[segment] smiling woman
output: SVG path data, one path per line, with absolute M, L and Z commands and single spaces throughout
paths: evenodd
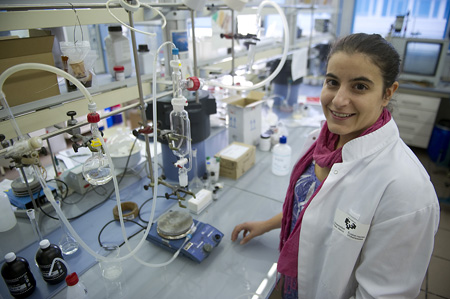
M 399 84 L 395 81 L 399 71 L 400 59 L 394 48 L 378 35 L 371 35 L 359 34 L 349 36 L 340 41 L 329 54 L 326 78 L 321 95 L 321 100 L 324 113 L 326 117 L 329 130 L 340 136 L 337 147 L 341 147 L 347 142 L 361 135 L 361 133 L 375 123 L 382 113 L 383 109 L 387 106 L 392 96 L 397 89 Z
M 321 95 L 321 101 L 324 113 L 326 117 L 329 130 L 334 133 L 340 135 L 338 147 L 342 146 L 347 142 L 359 136 L 365 130 L 375 123 L 388 103 L 392 95 L 398 86 L 397 82 L 393 84 L 385 90 L 383 90 L 383 81 L 379 68 L 368 59 L 366 55 L 358 53 L 352 54 L 347 54 L 342 52 L 338 52 L 329 60 L 328 67 L 328 71 Z
M 416 157 L 400 138 L 397 126 L 386 107 L 398 87 L 399 56 L 392 46 L 379 35 L 355 34 L 339 39 L 330 51 L 325 81 L 321 95 L 321 103 L 327 120 L 317 139 L 294 166 L 287 191 L 282 213 L 266 221 L 245 222 L 236 226 L 232 234 L 232 241 L 236 240 L 240 232 L 244 231 L 243 245 L 255 237 L 281 226 L 278 270 L 282 275 L 278 285 L 282 287 L 283 298 L 417 298 L 432 254 L 434 238 L 439 222 L 439 202 L 428 175 Z

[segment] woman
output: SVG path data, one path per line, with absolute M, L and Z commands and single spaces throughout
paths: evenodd
M 282 213 L 266 221 L 248 222 L 236 226 L 231 237 L 233 242 L 243 230 L 242 244 L 270 230 L 281 228 L 278 270 L 281 274 L 284 298 L 415 298 L 418 294 L 430 260 L 439 220 L 439 203 L 428 175 L 416 157 L 400 138 L 397 126 L 386 108 L 398 87 L 399 56 L 392 46 L 379 35 L 355 34 L 339 40 L 332 48 L 328 57 L 327 72 L 321 95 L 321 102 L 326 121 L 317 140 L 296 164 L 292 172 Z

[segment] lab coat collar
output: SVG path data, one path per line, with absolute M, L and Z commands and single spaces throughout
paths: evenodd
M 342 158 L 344 163 L 364 158 L 371 155 L 397 140 L 399 139 L 399 132 L 396 123 L 392 117 L 391 120 L 382 127 L 375 131 L 371 133 L 354 139 L 350 141 L 343 146 L 342 153 Z

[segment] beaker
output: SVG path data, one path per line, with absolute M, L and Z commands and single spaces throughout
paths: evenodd
M 127 293 L 126 289 L 122 280 L 122 268 L 121 263 L 113 260 L 120 257 L 120 246 L 113 244 L 103 244 L 103 247 L 97 252 L 101 255 L 107 257 L 108 260 L 100 260 L 98 261 L 101 273 L 106 291 L 106 298 L 126 298 Z
M 190 184 L 191 190 L 195 193 L 196 193 L 202 189 L 203 185 L 202 181 L 201 180 L 198 175 L 198 166 L 197 149 L 192 149 L 193 163 L 194 176 Z
M 78 251 L 79 246 L 78 242 L 75 239 L 71 234 L 61 219 L 59 217 L 59 220 L 62 232 L 58 245 L 62 251 L 63 255 L 69 255 L 73 254 Z M 61 201 L 56 201 L 59 206 L 61 209 Z

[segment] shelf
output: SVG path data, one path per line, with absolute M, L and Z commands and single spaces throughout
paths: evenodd
M 39 28 L 46 28 L 72 26 L 77 23 L 77 15 L 83 25 L 92 24 L 100 24 L 117 23 L 117 21 L 110 15 L 106 9 L 77 9 L 75 14 L 73 10 L 69 9 L 59 10 L 51 9 L 46 10 L 11 11 L 0 11 L 0 18 L 3 22 L 0 22 L 0 31 L 19 30 Z M 110 10 L 122 21 L 128 23 L 128 14 L 122 9 L 116 8 Z M 144 21 L 144 10 L 140 8 L 133 16 L 136 22 Z
M 77 23 L 77 15 L 82 25 L 97 24 L 109 24 L 117 22 L 108 12 L 104 4 L 74 4 L 76 14 L 69 4 L 36 4 L 32 6 L 8 5 L 0 5 L 0 31 L 71 26 Z M 29 133 L 41 128 L 49 127 L 68 120 L 67 111 L 75 110 L 78 116 L 85 115 L 87 111 L 87 101 L 79 91 L 56 96 L 24 105 L 12 107 L 13 112 L 23 134 Z M 130 78 L 122 82 L 108 82 L 98 87 L 89 89 L 99 110 L 119 104 L 137 100 L 139 96 L 136 78 Z M 275 59 L 281 55 L 283 50 L 283 42 L 275 43 L 271 42 L 257 47 L 255 58 L 255 63 Z M 198 67 L 206 70 L 219 69 L 223 72 L 231 71 L 232 65 L 230 54 L 199 62 Z M 295 13 L 336 12 L 336 3 L 325 6 L 296 5 L 281 7 L 292 17 Z M 289 52 L 305 47 L 331 40 L 335 37 L 331 34 L 321 34 L 308 38 L 301 38 L 290 45 Z M 148 8 L 140 9 L 132 15 L 136 24 L 150 21 L 154 17 Z M 16 135 L 10 121 L 0 121 L 0 132 L 5 135 L 8 140 Z M 235 55 L 234 68 L 246 66 L 248 51 L 239 51 Z M 113 4 L 111 9 L 116 16 L 128 24 L 128 14 L 117 4 Z M 143 77 L 143 89 L 144 99 L 150 95 L 151 89 L 151 78 Z M 182 4 L 162 4 L 156 3 L 156 8 L 187 10 Z M 238 14 L 254 13 L 258 4 L 251 4 Z M 263 14 L 277 13 L 275 9 L 268 5 L 264 9 Z M 6 111 L 0 111 L 0 120 L 7 117 Z M 221 8 L 225 7 L 219 0 Z M 163 84 L 171 84 L 169 81 Z
M 32 105 L 41 107 L 37 110 L 19 115 L 16 113 L 18 109 L 26 109 L 23 107 L 11 107 L 17 123 L 23 135 L 41 128 L 50 127 L 58 123 L 66 122 L 69 118 L 66 114 L 69 111 L 76 111 L 78 116 L 82 116 L 88 114 L 88 101 L 80 94 L 82 93 L 78 91 L 57 96 L 34 102 L 33 101 Z M 97 112 L 105 108 L 139 99 L 139 94 L 137 85 L 134 78 L 129 78 L 129 82 L 134 81 L 135 84 L 127 84 L 128 81 L 114 82 L 119 84 L 112 84 L 108 87 L 115 86 L 116 88 L 105 89 L 109 86 L 103 86 L 103 91 L 92 89 L 88 89 L 92 95 L 94 101 L 97 105 Z M 5 135 L 7 139 L 16 137 L 16 133 L 10 121 L 0 121 L 0 132 Z M 151 101 L 151 85 L 149 80 L 143 82 L 143 95 L 147 102 Z M 158 97 L 172 94 L 172 90 L 160 93 L 156 96 Z M 3 119 L 7 116 L 7 112 L 1 109 L 0 115 Z M 162 81 L 157 84 L 167 84 L 170 82 Z M 131 106 L 137 108 L 137 104 Z M 50 105 L 51 102 L 58 103 Z M 28 106 L 29 104 L 20 106 Z
M 260 60 L 274 59 L 282 54 L 283 50 L 281 42 L 275 42 L 275 47 L 273 42 L 265 45 L 257 46 L 255 56 L 255 63 Z M 229 54 L 227 55 L 219 56 L 212 59 L 197 62 L 199 67 L 205 70 L 214 70 L 219 69 L 231 71 L 232 66 L 232 62 Z M 322 34 L 315 36 L 311 39 L 307 37 L 302 38 L 297 41 L 294 46 L 290 47 L 289 51 L 291 52 L 304 47 L 308 47 L 310 42 L 312 46 L 313 45 L 329 41 L 335 37 L 332 34 L 328 33 L 326 34 Z M 248 51 L 244 51 L 235 52 L 235 66 L 243 65 L 247 65 L 247 59 Z

